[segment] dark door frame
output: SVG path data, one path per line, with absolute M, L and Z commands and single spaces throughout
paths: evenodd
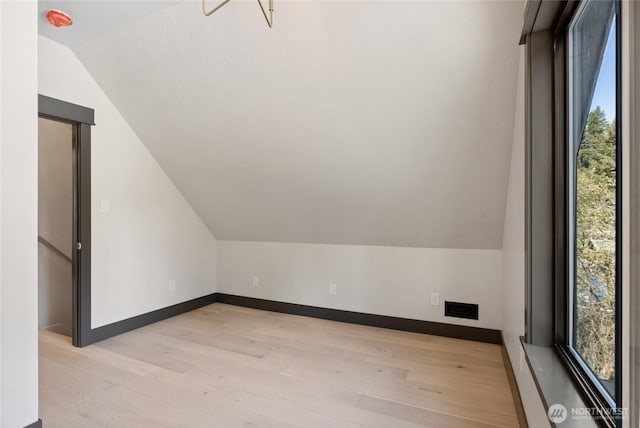
M 91 338 L 92 333 L 91 324 L 91 128 L 94 124 L 94 110 L 89 108 L 70 103 L 42 95 L 38 95 L 38 116 L 44 118 L 71 124 L 75 126 L 74 191 L 74 198 L 73 241 L 75 249 L 73 256 L 73 284 L 72 321 L 73 327 L 72 344 L 79 347 L 92 343 Z

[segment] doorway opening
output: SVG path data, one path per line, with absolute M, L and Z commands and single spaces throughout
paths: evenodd
M 84 346 L 91 343 L 91 134 L 95 111 L 91 109 L 48 97 L 39 94 L 38 191 L 38 328 L 70 336 L 74 346 Z
M 75 164 L 73 160 L 76 147 L 76 129 L 74 125 L 40 117 L 38 121 L 38 300 L 38 328 L 73 337 L 73 268 L 75 255 L 73 249 L 73 227 L 75 220 L 74 210 Z

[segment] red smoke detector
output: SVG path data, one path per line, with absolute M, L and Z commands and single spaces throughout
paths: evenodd
M 62 27 L 69 26 L 73 24 L 73 22 L 70 16 L 63 12 L 58 10 L 50 10 L 46 15 L 47 20 L 55 27 Z

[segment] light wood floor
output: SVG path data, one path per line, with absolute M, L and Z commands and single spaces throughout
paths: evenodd
M 40 331 L 40 415 L 45 427 L 272 427 L 387 428 L 420 427 L 517 427 L 518 422 L 499 346 L 475 342 L 368 327 L 255 310 L 220 304 L 210 306 L 139 329 L 82 349 L 72 348 L 69 338 L 46 331 Z

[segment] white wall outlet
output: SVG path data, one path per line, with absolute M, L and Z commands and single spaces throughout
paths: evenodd
M 100 212 L 103 213 L 108 213 L 110 210 L 110 201 L 108 200 L 100 200 Z
M 253 276 L 252 279 L 251 283 L 253 287 L 259 287 L 259 285 L 260 281 L 258 276 Z
M 337 293 L 337 287 L 336 283 L 330 283 L 329 286 L 329 294 L 332 295 L 336 295 Z
M 174 280 L 170 280 L 169 283 L 169 291 L 171 292 L 175 292 L 176 290 L 176 281 Z
M 440 302 L 439 292 L 432 292 L 431 295 L 431 305 L 438 306 L 439 306 Z

